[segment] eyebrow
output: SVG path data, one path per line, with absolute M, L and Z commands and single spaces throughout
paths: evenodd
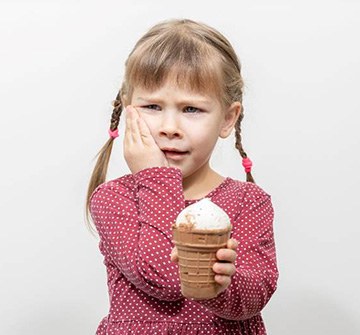
M 197 103 L 210 104 L 210 100 L 206 99 L 203 99 L 191 98 L 187 100 L 180 101 L 179 104 L 192 104 Z M 146 102 L 150 100 L 150 101 L 159 102 L 163 102 L 163 100 L 155 96 L 153 97 L 149 96 L 151 97 L 146 98 L 138 97 L 137 96 L 136 101 L 139 101 Z

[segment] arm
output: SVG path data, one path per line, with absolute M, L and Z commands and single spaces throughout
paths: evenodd
M 278 272 L 276 263 L 275 246 L 273 232 L 273 222 L 274 214 L 273 207 L 271 203 L 271 197 L 256 185 L 248 184 L 248 192 L 244 195 L 244 200 L 240 214 L 235 220 L 233 233 L 232 237 L 239 241 L 238 255 L 236 261 L 236 273 L 232 276 L 230 286 L 215 298 L 207 300 L 197 301 L 202 305 L 210 310 L 218 316 L 222 318 L 233 320 L 242 320 L 250 318 L 258 314 L 265 306 L 275 291 L 278 277 Z
M 164 300 L 174 300 L 183 299 L 180 290 L 178 271 L 178 265 L 170 261 L 170 254 L 173 246 L 172 241 L 171 225 L 175 220 L 177 215 L 185 206 L 182 185 L 182 175 L 180 169 L 164 167 L 143 169 L 134 175 L 131 187 L 121 184 L 114 187 L 107 186 L 98 188 L 91 197 L 91 213 L 105 251 L 127 279 L 139 289 L 156 298 Z

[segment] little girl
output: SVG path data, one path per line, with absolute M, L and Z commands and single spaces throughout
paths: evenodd
M 140 39 L 126 61 L 125 78 L 114 102 L 108 141 L 101 150 L 89 186 L 87 200 L 87 219 L 90 214 L 100 237 L 99 247 L 106 265 L 110 305 L 109 313 L 99 324 L 96 335 L 143 334 L 266 334 L 261 312 L 275 291 L 278 277 L 273 230 L 274 214 L 270 195 L 256 185 L 250 171 L 252 165 L 241 144 L 240 124 L 243 117 L 242 96 L 243 84 L 239 61 L 229 41 L 220 33 L 207 25 L 188 20 L 170 20 L 154 26 Z M 181 210 L 206 197 L 224 209 L 230 217 L 233 228 L 227 247 L 218 251 L 213 269 L 218 287 L 218 294 L 215 298 L 204 300 L 187 299 L 181 295 L 177 252 L 173 245 L 171 227 Z M 209 160 L 218 138 L 227 138 L 235 127 L 236 147 L 242 157 L 247 177 L 245 182 L 222 176 L 210 167 Z M 124 157 L 131 173 L 110 181 L 105 182 L 113 141 L 117 137 L 120 115 L 124 112 L 126 121 L 124 140 Z

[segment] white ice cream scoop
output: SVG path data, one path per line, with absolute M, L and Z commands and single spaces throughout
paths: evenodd
M 209 199 L 209 198 L 205 198 L 187 207 L 180 212 L 176 220 L 176 225 L 185 224 L 193 225 L 192 227 L 195 229 L 225 229 L 231 227 L 231 222 L 229 217 L 225 211 Z

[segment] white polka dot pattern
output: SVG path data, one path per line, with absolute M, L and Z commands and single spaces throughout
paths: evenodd
M 91 196 L 90 212 L 100 237 L 99 248 L 104 257 L 104 262 L 107 272 L 110 306 L 109 314 L 103 318 L 97 330 L 96 335 L 149 334 L 266 334 L 265 327 L 260 313 L 276 289 L 278 275 L 272 224 L 274 216 L 270 195 L 253 183 L 243 182 L 227 178 L 206 196 L 226 211 L 230 218 L 233 226 L 232 237 L 239 241 L 238 255 L 235 263 L 237 270 L 228 289 L 213 299 L 198 301 L 184 298 L 181 294 L 177 264 L 170 261 L 170 254 L 173 247 L 171 227 L 181 209 L 199 200 L 184 200 L 181 170 L 173 167 L 154 167 L 100 184 Z

